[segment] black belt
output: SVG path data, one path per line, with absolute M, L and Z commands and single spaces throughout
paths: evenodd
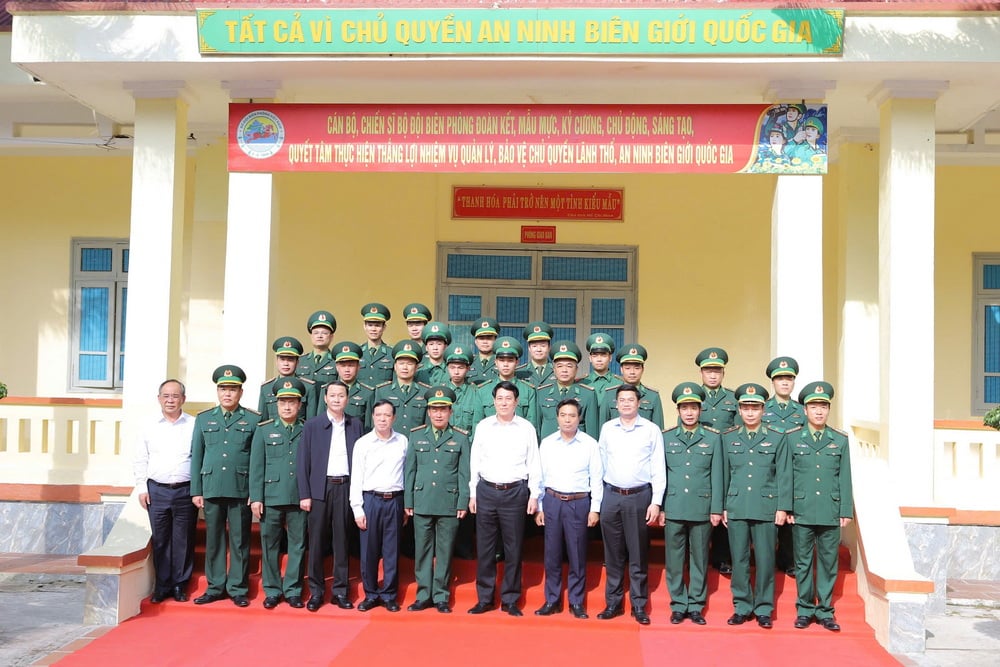
M 349 482 L 349 476 L 346 475 L 342 476 L 327 476 L 326 479 L 328 483 L 337 484 L 344 484 Z
M 616 486 L 606 483 L 606 486 L 612 491 L 620 495 L 634 495 L 642 492 L 651 489 L 651 484 L 648 483 L 637 487 L 627 488 L 616 487 Z
M 490 487 L 499 490 L 508 490 L 517 488 L 526 483 L 526 480 L 519 480 L 514 482 L 504 483 L 494 483 L 480 477 L 480 481 Z
M 174 483 L 162 483 L 155 480 L 150 479 L 147 480 L 148 484 L 152 484 L 159 487 L 170 489 L 177 489 L 191 485 L 190 484 L 190 480 L 186 481 Z
M 395 498 L 403 495 L 403 491 L 401 490 L 385 492 L 368 490 L 364 490 L 363 493 L 382 499 L 386 500 Z
M 590 493 L 588 492 L 563 493 L 546 487 L 545 492 L 549 495 L 554 497 L 562 501 L 566 501 L 577 500 L 590 497 Z

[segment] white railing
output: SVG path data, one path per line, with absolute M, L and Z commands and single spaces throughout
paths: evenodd
M 880 424 L 872 422 L 856 421 L 851 427 L 852 434 L 854 438 L 856 446 L 856 453 L 865 458 L 877 458 L 888 461 L 888 447 L 881 446 L 880 439 Z
M 936 505 L 966 510 L 1000 510 L 1000 431 L 985 429 L 971 421 L 967 427 L 936 428 L 934 434 L 934 497 Z

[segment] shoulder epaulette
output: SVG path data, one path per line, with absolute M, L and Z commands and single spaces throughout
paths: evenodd
M 578 384 L 582 387 L 591 391 L 596 391 L 594 387 L 588 384 L 586 384 L 581 382 L 576 383 Z
M 365 389 L 370 391 L 374 391 L 375 388 L 360 381 L 357 381 L 355 384 L 360 386 Z
M 259 416 L 262 414 L 260 412 L 254 409 L 250 408 L 244 408 L 245 411 L 251 414 Z
M 606 392 L 616 391 L 619 385 L 614 385 L 612 386 L 607 387 L 603 390 Z
M 622 381 L 624 384 L 624 380 L 623 376 L 616 374 L 614 374 L 613 377 L 618 380 Z
M 386 386 L 390 386 L 392 385 L 392 381 L 385 381 L 381 383 L 380 383 L 375 386 L 375 389 L 379 389 Z
M 273 419 L 268 419 L 268 420 L 260 422 L 256 425 L 259 427 L 269 425 L 275 422 L 275 420 Z
M 707 431 L 716 434 L 720 434 L 721 431 L 713 427 L 705 425 L 702 425 L 702 428 Z M 734 426 L 727 430 L 726 433 L 730 432 L 729 431 L 738 429 L 740 427 Z
M 198 412 L 196 416 L 204 414 L 212 411 L 218 406 L 213 406 L 211 407 L 206 409 L 199 412 Z
M 837 433 L 846 437 L 849 437 L 847 433 L 846 432 L 834 427 L 828 426 L 831 430 Z
M 552 387 L 555 384 L 550 382 L 534 388 L 538 391 Z
M 427 424 L 420 424 L 420 425 L 412 427 L 409 432 L 412 434 L 419 431 L 423 430 L 427 428 Z
M 468 436 L 469 432 L 468 430 L 458 427 L 454 426 L 450 427 L 455 431 L 464 435 L 464 436 Z
M 422 382 L 416 382 L 416 384 L 425 388 L 430 388 L 430 384 Z
M 304 383 L 309 384 L 316 384 L 316 381 L 310 378 L 303 377 L 298 379 Z
M 656 389 L 647 385 L 643 384 L 642 388 L 646 390 L 654 393 L 659 394 L 659 391 Z
M 277 375 L 268 379 L 260 385 L 263 387 L 273 382 L 277 379 Z
M 784 432 L 784 435 L 787 435 L 801 431 L 804 427 L 800 425 L 792 428 Z

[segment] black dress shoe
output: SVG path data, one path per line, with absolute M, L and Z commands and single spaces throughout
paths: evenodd
M 721 562 L 718 567 L 720 574 L 726 576 L 730 576 L 732 573 L 732 567 L 730 563 L 726 562 Z
M 622 606 L 612 607 L 609 606 L 597 614 L 597 618 L 603 620 L 608 620 L 623 615 L 624 612 Z
M 447 602 L 440 602 L 436 603 L 435 607 L 439 613 L 449 614 L 452 613 L 452 609 L 450 607 Z
M 826 629 L 835 632 L 839 632 L 841 629 L 838 623 L 837 623 L 833 617 L 829 618 L 818 619 L 817 623 Z
M 797 616 L 794 622 L 794 627 L 797 629 L 803 629 L 808 627 L 812 621 L 812 618 L 808 616 Z
M 510 616 L 519 617 L 523 616 L 522 611 L 514 604 L 501 603 L 501 611 L 509 614 Z
M 387 600 L 382 602 L 387 611 L 392 612 L 398 612 L 402 609 L 396 600 Z
M 757 622 L 760 627 L 766 629 L 771 629 L 773 626 L 771 617 L 767 615 L 759 615 L 757 618 Z
M 680 624 L 687 617 L 686 613 L 678 611 L 672 612 L 669 620 L 671 624 Z
M 754 615 L 750 614 L 745 614 L 734 613 L 727 621 L 727 625 L 734 626 L 741 625 L 752 620 Z
M 644 609 L 634 608 L 631 613 L 631 614 L 639 624 L 644 625 L 649 625 L 651 622 L 650 618 Z
M 546 603 L 540 608 L 533 613 L 540 616 L 547 616 L 562 612 L 562 606 L 558 603 Z
M 338 608 L 343 609 L 352 609 L 354 606 L 348 599 L 345 595 L 334 595 L 332 598 L 332 604 L 335 604 Z
M 794 566 L 789 568 L 785 570 L 786 574 L 794 579 L 796 575 Z
M 263 607 L 266 609 L 272 609 L 278 606 L 281 601 L 281 596 L 267 596 L 263 602 Z
M 224 599 L 225 596 L 220 594 L 214 594 L 206 593 L 198 597 L 193 600 L 194 604 L 198 605 L 202 605 L 212 603 Z
M 306 605 L 307 610 L 311 612 L 316 612 L 323 604 L 323 600 L 321 596 L 317 596 L 313 595 L 315 596 L 310 597 Z
M 428 599 L 423 600 L 419 600 L 409 605 L 407 609 L 412 612 L 418 611 L 422 611 L 430 608 L 435 605 Z
M 150 602 L 154 604 L 158 604 L 163 602 L 168 596 L 167 592 L 161 591 L 155 591 L 150 598 Z
M 581 604 L 573 605 L 575 604 L 569 604 L 569 609 L 574 618 L 581 619 L 587 619 L 588 615 L 583 605 Z
M 237 595 L 232 597 L 232 601 L 235 606 L 243 608 L 248 607 L 250 603 L 248 597 L 245 595 Z
M 381 605 L 382 603 L 381 599 L 377 598 L 367 598 L 360 602 L 357 607 L 358 611 L 362 612 L 366 612 L 377 607 Z
M 707 623 L 701 612 L 697 611 L 692 611 L 687 614 L 688 618 L 694 623 L 698 625 L 706 625 Z
M 173 598 L 178 602 L 187 602 L 189 598 L 184 586 L 175 586 L 172 592 Z
M 302 600 L 301 596 L 290 596 L 287 600 L 287 602 L 290 607 L 299 609 L 304 607 L 305 605 Z
M 493 604 L 485 603 L 477 603 L 476 605 L 468 610 L 468 613 L 475 615 L 482 614 L 491 611 L 495 608 Z

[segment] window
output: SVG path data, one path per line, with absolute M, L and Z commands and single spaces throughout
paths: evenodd
M 76 239 L 72 241 L 71 366 L 70 387 L 76 389 L 121 389 L 124 374 L 125 316 L 126 312 L 129 251 L 127 240 L 97 239 Z
M 453 340 L 472 347 L 470 326 L 483 316 L 497 317 L 501 336 L 508 335 L 521 340 L 524 326 L 533 320 L 542 320 L 554 327 L 554 340 L 567 339 L 575 341 L 585 353 L 580 372 L 586 372 L 585 340 L 593 333 L 601 332 L 610 335 L 618 347 L 635 339 L 635 249 L 619 247 L 565 247 L 534 250 L 518 246 L 458 244 L 440 244 L 439 249 L 439 288 L 437 313 L 452 327 Z M 616 362 L 612 371 L 619 372 Z
M 974 255 L 974 340 L 973 381 L 973 414 L 983 414 L 989 409 L 1000 402 L 1000 255 Z

